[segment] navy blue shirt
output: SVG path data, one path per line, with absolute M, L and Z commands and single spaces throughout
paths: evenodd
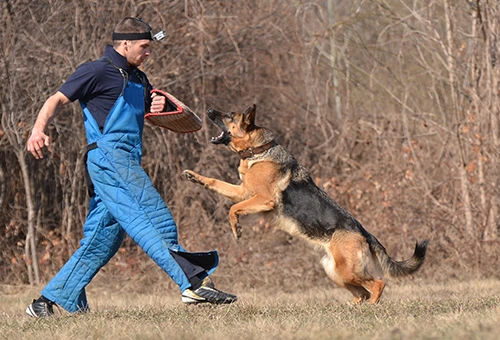
M 152 88 L 145 74 L 134 66 L 128 66 L 126 58 L 117 52 L 111 45 L 107 45 L 103 57 L 108 58 L 112 64 L 101 59 L 80 65 L 59 89 L 71 102 L 78 100 L 82 101 L 87 107 L 95 119 L 102 130 L 107 117 L 115 102 L 120 95 L 124 84 L 124 79 L 120 72 L 114 65 L 126 71 L 128 75 L 129 81 L 136 83 L 142 83 L 141 77 L 146 84 L 148 93 Z M 147 95 L 145 99 L 146 110 L 148 110 L 151 103 L 151 97 Z

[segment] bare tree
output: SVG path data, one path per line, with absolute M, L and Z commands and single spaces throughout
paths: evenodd
M 297 259 L 311 256 L 306 248 L 283 237 L 265 222 L 249 220 L 247 248 L 259 249 L 278 242 L 280 246 L 252 252 L 234 243 L 226 226 L 226 202 L 180 180 L 182 169 L 200 169 L 212 176 L 237 181 L 234 168 L 237 161 L 226 149 L 210 146 L 210 136 L 216 132 L 204 113 L 210 107 L 229 111 L 242 110 L 256 102 L 259 124 L 276 130 L 277 140 L 294 154 L 302 164 L 310 168 L 319 185 L 383 239 L 396 255 L 407 247 L 399 241 L 431 236 L 436 261 L 430 263 L 429 276 L 445 272 L 439 256 L 453 259 L 458 249 L 465 249 L 478 265 L 474 269 L 486 274 L 498 269 L 493 263 L 498 236 L 499 99 L 499 3 L 492 1 L 409 0 L 373 0 L 241 1 L 237 3 L 214 1 L 127 1 L 115 7 L 101 3 L 70 0 L 37 1 L 7 0 L 1 2 L 0 76 L 7 81 L 0 83 L 0 188 L 1 264 L 22 263 L 14 271 L 3 264 L 3 279 L 34 283 L 48 278 L 77 247 L 86 215 L 88 199 L 83 179 L 85 139 L 81 111 L 77 102 L 66 107 L 47 130 L 54 142 L 43 161 L 37 162 L 26 153 L 25 144 L 32 124 L 42 104 L 80 64 L 100 57 L 115 23 L 124 16 L 141 16 L 156 29 L 165 29 L 168 38 L 154 46 L 154 54 L 143 67 L 153 85 L 173 93 L 203 117 L 205 128 L 195 134 L 179 135 L 147 124 L 145 128 L 143 164 L 170 207 L 178 224 L 182 243 L 191 250 L 217 247 L 228 258 L 223 271 L 253 270 L 275 281 L 274 268 L 292 267 L 298 276 L 310 270 L 321 273 L 321 268 L 297 267 Z M 121 261 L 119 268 L 129 268 L 138 254 L 132 242 L 126 240 L 115 261 Z M 279 256 L 293 245 L 296 258 Z M 474 271 L 455 258 L 454 265 L 464 271 Z

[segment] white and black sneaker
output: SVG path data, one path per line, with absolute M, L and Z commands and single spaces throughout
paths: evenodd
M 216 289 L 211 279 L 208 277 L 203 280 L 203 281 L 200 287 L 194 290 L 186 289 L 182 294 L 182 302 L 186 304 L 211 303 L 214 304 L 229 304 L 237 301 L 237 296 L 232 294 L 226 293 Z
M 27 307 L 26 312 L 29 316 L 37 318 L 46 318 L 51 316 L 54 314 L 53 307 L 55 304 L 44 297 L 43 296 L 35 300 Z

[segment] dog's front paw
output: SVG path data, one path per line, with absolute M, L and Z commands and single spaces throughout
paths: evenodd
M 234 235 L 237 240 L 241 237 L 242 233 L 242 229 L 239 223 L 240 222 L 236 223 L 234 227 L 232 229 Z
M 182 172 L 182 176 L 186 179 L 192 182 L 200 185 L 205 186 L 205 183 L 201 181 L 198 177 L 196 173 L 190 170 L 185 170 Z

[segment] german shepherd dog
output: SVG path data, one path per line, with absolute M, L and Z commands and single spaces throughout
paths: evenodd
M 223 131 L 220 135 L 211 139 L 211 143 L 226 145 L 241 158 L 238 169 L 241 181 L 240 185 L 233 185 L 217 179 L 205 177 L 190 170 L 183 170 L 183 176 L 188 179 L 236 202 L 229 210 L 230 225 L 236 238 L 241 237 L 241 228 L 238 216 L 256 213 L 266 213 L 269 222 L 292 235 L 299 236 L 324 249 L 326 253 L 322 261 L 326 273 L 338 286 L 346 288 L 353 294 L 352 304 L 361 303 L 366 300 L 373 304 L 379 301 L 384 288 L 383 274 L 392 277 L 400 277 L 412 274 L 420 268 L 425 259 L 428 241 L 417 243 L 412 257 L 404 261 L 395 261 L 389 257 L 383 245 L 371 234 L 350 214 L 339 205 L 314 183 L 308 170 L 299 164 L 295 158 L 280 145 L 276 143 L 274 133 L 268 129 L 255 125 L 256 106 L 252 105 L 243 113 L 235 112 L 225 113 L 212 109 L 208 109 L 208 118 Z

